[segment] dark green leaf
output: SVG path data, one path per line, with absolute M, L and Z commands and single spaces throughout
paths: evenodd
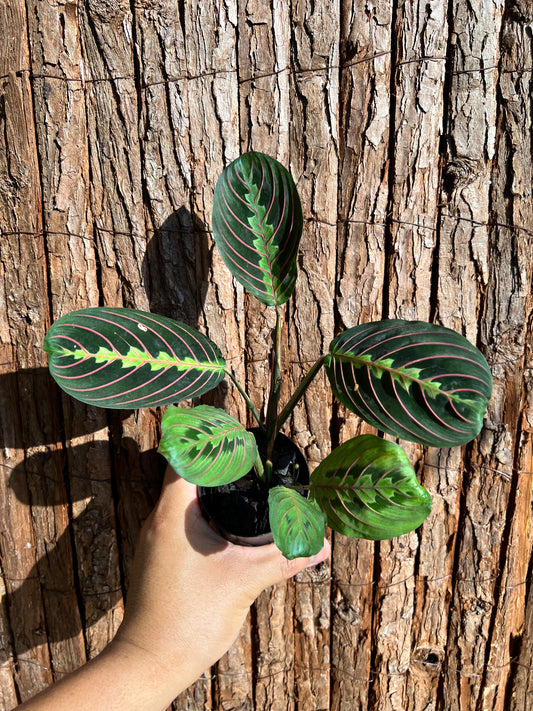
M 431 499 L 427 491 L 420 485 L 405 453 L 400 446 L 372 435 L 364 435 L 350 440 L 334 450 L 315 470 L 311 477 L 311 494 L 325 514 L 327 526 L 345 535 L 373 540 L 387 539 L 412 531 L 420 525 L 431 511 Z
M 74 398 L 95 406 L 126 409 L 153 407 L 196 397 L 214 388 L 225 376 L 225 362 L 215 344 L 191 327 L 168 318 L 132 309 L 103 307 L 85 309 L 67 314 L 53 324 L 45 337 L 44 349 L 49 354 L 49 370 L 62 389 Z
M 192 409 L 168 408 L 162 420 L 162 438 L 158 450 L 167 460 L 177 474 L 195 484 L 205 486 L 218 486 L 235 481 L 249 472 L 258 456 L 255 438 L 234 418 L 222 410 L 206 405 L 202 405 Z
M 315 555 L 321 550 L 324 544 L 324 516 L 314 501 L 306 499 L 298 491 L 282 486 L 278 486 L 271 489 L 269 493 L 269 517 L 271 530 L 276 544 L 286 558 L 291 559 Z
M 461 335 L 443 327 L 419 321 L 386 320 L 379 322 L 366 324 L 347 330 L 332 341 L 325 365 L 333 392 L 345 406 L 378 429 L 401 438 L 433 446 L 453 446 L 468 442 L 479 433 L 492 389 L 492 378 L 488 365 L 480 352 Z
M 261 153 L 251 152 L 241 156 L 225 169 L 217 182 L 214 197 L 212 226 L 215 241 L 227 267 L 239 282 L 262 303 L 268 305 L 281 305 L 287 301 L 293 290 L 297 274 L 297 253 L 303 225 L 300 200 L 290 173 L 277 161 Z

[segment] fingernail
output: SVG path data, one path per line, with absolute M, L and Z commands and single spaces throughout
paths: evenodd
M 312 567 L 316 565 L 320 562 L 322 562 L 323 558 L 318 554 L 310 557 L 308 564 L 307 563 L 306 568 Z

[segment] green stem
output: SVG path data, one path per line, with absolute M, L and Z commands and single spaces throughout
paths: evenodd
M 267 460 L 265 463 L 264 471 L 264 475 L 262 479 L 263 483 L 264 482 L 268 487 L 270 483 L 272 478 L 273 465 L 271 460 Z
M 310 384 L 321 368 L 325 360 L 325 356 L 321 356 L 311 367 L 298 386 L 278 417 L 277 422 L 278 431 L 282 426 L 290 415 Z
M 270 472 L 271 466 L 271 458 L 275 439 L 279 430 L 278 421 L 278 410 L 280 397 L 282 373 L 281 366 L 281 343 L 282 327 L 281 310 L 279 306 L 276 306 L 276 322 L 272 355 L 271 374 L 271 384 L 267 408 L 266 422 L 267 426 L 267 448 L 266 459 L 268 468 L 266 472 Z
M 256 420 L 258 425 L 262 432 L 266 437 L 267 431 L 265 426 L 261 420 L 254 404 L 244 389 L 240 384 L 234 375 L 232 371 L 226 369 L 225 371 L 237 389 L 244 399 L 248 407 Z
M 310 491 L 312 488 L 312 484 L 306 485 L 298 483 L 292 484 L 285 484 L 287 483 L 283 484 L 284 487 L 289 489 L 301 492 L 302 491 Z
M 265 484 L 269 483 L 267 480 L 267 476 L 265 473 L 265 469 L 259 452 L 258 451 L 256 459 L 254 463 L 254 467 L 257 478 Z

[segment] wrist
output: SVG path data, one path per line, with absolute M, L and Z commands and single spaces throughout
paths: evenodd
M 166 709 L 178 695 L 194 682 L 199 674 L 196 665 L 190 666 L 185 660 L 181 661 L 174 658 L 171 663 L 168 659 L 151 649 L 149 644 L 144 644 L 131 636 L 126 632 L 120 631 L 103 653 L 108 659 L 112 658 L 115 665 L 124 670 L 131 679 L 131 683 L 142 691 L 142 696 L 147 699 L 146 706 L 138 706 L 143 710 L 160 708 L 152 703 L 157 699 L 162 709 Z
M 182 681 L 182 676 L 179 669 L 172 670 L 167 668 L 164 663 L 151 652 L 118 635 L 93 663 L 100 665 L 122 690 L 119 694 L 128 704 L 117 703 L 117 709 L 127 709 L 133 711 L 163 711 L 168 708 L 181 691 L 188 686 L 188 681 Z
M 79 711 L 93 711 L 97 709 L 106 709 L 106 711 L 165 711 L 180 692 L 192 682 L 177 670 L 169 670 L 149 652 L 125 640 L 115 638 L 101 654 L 36 697 L 22 706 L 29 711 L 72 711 L 73 707 Z

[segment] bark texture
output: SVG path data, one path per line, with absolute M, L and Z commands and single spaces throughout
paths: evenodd
M 255 0 L 0 0 L 0 711 L 7 711 L 95 655 L 110 641 L 120 623 L 137 532 L 158 497 L 162 465 L 155 454 L 161 412 L 116 413 L 87 408 L 59 394 L 48 375 L 42 343 L 48 324 L 70 310 L 100 304 L 150 309 L 200 327 L 218 344 L 258 405 L 264 399 L 272 317 L 230 279 L 211 241 L 210 219 L 215 181 L 223 168 L 243 151 L 254 149 L 274 156 L 291 169 L 302 199 L 305 220 L 296 293 L 288 305 L 283 331 L 285 396 L 339 330 L 385 316 L 431 320 L 461 332 L 483 350 L 494 375 L 494 393 L 482 433 L 473 444 L 452 451 L 405 447 L 433 501 L 433 512 L 418 532 L 377 544 L 334 536 L 331 561 L 261 595 L 231 652 L 174 702 L 179 711 L 500 711 L 533 709 L 533 444 L 533 250 L 532 1 L 526 0 L 423 2 L 416 0 L 298 0 L 266 3 Z M 323 373 L 314 381 L 287 428 L 315 466 L 335 445 L 368 428 L 333 401 Z M 227 386 L 209 397 L 243 419 L 248 415 L 239 396 Z

